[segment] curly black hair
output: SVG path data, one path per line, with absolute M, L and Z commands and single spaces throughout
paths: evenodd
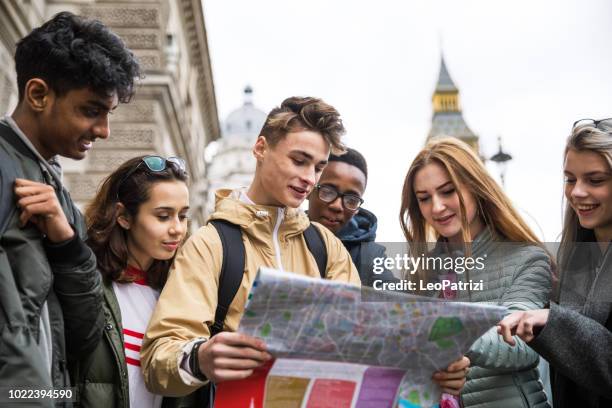
M 338 162 L 343 162 L 358 168 L 363 172 L 367 181 L 368 174 L 367 163 L 363 155 L 356 150 L 351 148 L 347 148 L 346 153 L 339 155 L 331 154 L 329 158 L 329 162 L 337 161 Z
M 139 63 L 131 51 L 127 49 L 123 41 L 98 20 L 88 19 L 66 12 L 61 12 L 19 41 L 16 48 L 15 61 L 19 94 L 19 101 L 23 99 L 26 83 L 33 78 L 42 78 L 59 96 L 71 90 L 88 87 L 101 95 L 109 95 L 116 92 L 120 102 L 128 103 L 133 95 L 135 79 L 141 77 Z

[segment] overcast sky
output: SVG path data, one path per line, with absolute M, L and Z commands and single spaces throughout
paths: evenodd
M 502 136 L 504 149 L 514 157 L 506 169 L 506 191 L 538 235 L 549 242 L 557 239 L 561 229 L 562 169 L 562 152 L 573 121 L 579 118 L 612 117 L 612 1 L 604 0 L 529 0 L 500 1 L 482 0 L 392 1 L 326 0 L 293 1 L 281 0 L 204 0 L 204 8 L 220 120 L 242 104 L 242 90 L 247 83 L 253 86 L 255 105 L 267 112 L 289 95 L 319 96 L 341 111 L 347 130 L 346 143 L 366 155 L 370 173 L 364 206 L 374 212 L 379 218 L 378 241 L 404 241 L 398 220 L 403 179 L 412 160 L 423 144 L 430 127 L 432 113 L 431 98 L 439 73 L 440 56 L 443 51 L 451 77 L 459 88 L 464 117 L 471 129 L 479 136 L 483 152 L 489 156 L 497 152 L 497 137 Z M 492 162 L 486 165 L 497 179 L 499 170 Z

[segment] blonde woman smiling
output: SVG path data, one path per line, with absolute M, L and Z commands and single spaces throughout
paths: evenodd
M 421 282 L 483 282 L 482 290 L 445 290 L 435 293 L 436 296 L 463 301 L 492 303 L 505 306 L 512 310 L 540 309 L 548 300 L 551 287 L 551 263 L 548 255 L 536 237 L 519 215 L 501 189 L 487 172 L 481 161 L 468 145 L 456 139 L 446 138 L 433 140 L 417 155 L 409 169 L 404 184 L 400 214 L 400 221 L 412 253 L 432 256 L 485 258 L 484 268 L 457 273 L 453 270 L 419 268 L 416 275 Z M 464 407 L 547 407 L 548 403 L 537 369 L 539 356 L 519 339 L 516 348 L 506 345 L 494 326 L 474 343 L 466 355 L 472 363 L 461 398 Z M 434 251 L 428 252 L 427 238 L 437 240 Z
M 500 330 L 508 344 L 515 345 L 514 333 L 550 362 L 553 384 L 553 400 L 556 408 L 573 407 L 612 407 L 612 252 L 609 245 L 612 240 L 612 119 L 597 120 L 587 119 L 576 122 L 566 145 L 564 166 L 566 207 L 559 255 L 560 265 L 560 280 L 554 301 L 546 309 L 513 313 L 500 322 Z

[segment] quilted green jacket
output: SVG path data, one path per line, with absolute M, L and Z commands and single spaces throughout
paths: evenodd
M 501 242 L 493 239 L 492 232 L 486 229 L 472 243 L 472 258 L 484 257 L 484 266 L 482 270 L 473 269 L 457 276 L 457 282 L 483 282 L 482 290 L 458 291 L 456 299 L 460 301 L 486 303 L 504 306 L 511 311 L 543 308 L 550 296 L 552 281 L 550 260 L 546 252 L 535 245 Z M 493 327 L 472 345 L 467 354 L 471 361 L 471 365 L 466 384 L 461 395 L 464 407 L 493 408 L 504 408 L 529 407 L 544 408 L 549 406 L 537 368 L 539 361 L 539 355 L 516 336 L 516 346 L 512 347 L 505 343 L 497 333 L 496 327 Z

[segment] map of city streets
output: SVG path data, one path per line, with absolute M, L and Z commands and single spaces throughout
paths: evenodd
M 279 359 L 257 375 L 262 392 L 244 396 L 249 406 L 258 407 L 295 406 L 299 407 L 330 406 L 364 407 L 368 406 L 433 407 L 439 403 L 440 392 L 431 380 L 431 376 L 435 371 L 443 369 L 466 353 L 475 340 L 496 324 L 505 315 L 505 308 L 481 304 L 452 302 L 398 293 L 379 292 L 369 288 L 361 288 L 342 283 L 304 277 L 299 275 L 261 268 L 252 288 L 247 306 L 238 331 L 264 339 L 270 352 Z M 223 407 L 226 395 L 221 386 L 215 406 Z M 387 392 L 373 392 L 372 385 L 377 384 Z M 329 401 L 331 394 L 343 400 Z M 315 401 L 326 401 L 330 404 L 320 405 Z M 317 393 L 327 395 L 323 400 Z M 335 393 L 328 387 L 337 387 Z

